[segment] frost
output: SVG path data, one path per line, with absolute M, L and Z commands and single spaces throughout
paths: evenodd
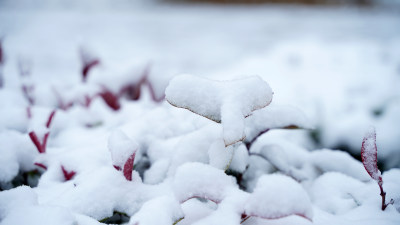
M 187 109 L 195 113 L 222 124 L 224 131 L 223 135 L 225 143 L 227 146 L 235 143 L 245 138 L 244 131 L 244 118 L 250 115 L 252 111 L 266 107 L 272 100 L 273 92 L 267 83 L 260 78 L 255 76 L 237 80 L 227 81 L 214 81 L 190 75 L 180 75 L 171 80 L 165 92 L 167 101 L 174 106 Z

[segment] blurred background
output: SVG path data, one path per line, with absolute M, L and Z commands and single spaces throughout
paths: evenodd
M 400 0 L 157 0 L 0 0 L 0 37 L 4 58 L 0 71 L 4 76 L 4 88 L 19 88 L 18 63 L 22 57 L 30 62 L 33 79 L 44 86 L 52 84 L 74 84 L 79 82 L 81 65 L 79 51 L 82 46 L 89 49 L 104 62 L 125 64 L 132 61 L 151 64 L 150 77 L 161 93 L 171 77 L 177 74 L 186 73 L 217 79 L 231 79 L 248 75 L 259 75 L 269 82 L 275 93 L 273 104 L 297 106 L 305 112 L 315 124 L 315 130 L 307 132 L 311 142 L 307 144 L 310 149 L 329 148 L 344 150 L 359 158 L 362 137 L 369 126 L 374 125 L 377 130 L 378 152 L 382 168 L 400 167 Z M 9 107 L 12 103 L 0 102 L 0 107 Z

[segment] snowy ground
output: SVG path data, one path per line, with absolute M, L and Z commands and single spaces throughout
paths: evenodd
M 284 185 L 286 181 L 263 174 L 279 171 L 289 173 L 300 182 L 298 196 L 288 196 L 288 200 L 299 201 L 305 189 L 312 204 L 294 205 L 291 209 L 313 218 L 314 224 L 400 224 L 399 207 L 400 196 L 399 169 L 393 169 L 385 173 L 383 177 L 389 197 L 397 200 L 397 204 L 381 211 L 378 185 L 369 179 L 360 163 L 339 152 L 319 149 L 324 148 L 341 148 L 359 156 L 363 135 L 371 124 L 377 129 L 378 156 L 385 169 L 400 167 L 400 19 L 399 8 L 336 8 L 288 6 L 242 6 L 170 5 L 140 2 L 140 4 L 110 4 L 107 0 L 95 7 L 84 3 L 62 9 L 59 4 L 33 7 L 24 5 L 12 6 L 8 0 L 0 3 L 0 36 L 4 37 L 3 45 L 6 58 L 3 69 L 5 87 L 0 92 L 1 180 L 6 183 L 20 171 L 35 170 L 34 162 L 44 163 L 48 168 L 43 174 L 36 189 L 20 188 L 0 193 L 0 224 L 24 224 L 23 219 L 40 224 L 94 224 L 116 211 L 126 213 L 131 219 L 130 224 L 140 221 L 144 224 L 151 224 L 149 214 L 160 213 L 156 216 L 169 225 L 185 215 L 180 224 L 191 224 L 205 217 L 203 224 L 219 223 L 222 217 L 225 224 L 238 224 L 235 212 L 247 197 L 250 203 L 246 204 L 248 212 L 257 212 L 257 205 L 251 204 L 251 199 L 264 194 L 259 187 L 271 185 L 268 179 L 276 179 Z M 65 112 L 58 110 L 52 124 L 47 153 L 38 155 L 26 132 L 45 120 L 57 101 L 53 89 L 57 90 L 68 99 L 79 94 L 98 90 L 93 86 L 81 84 L 79 49 L 82 45 L 100 58 L 102 66 L 89 75 L 88 84 L 107 84 L 111 89 L 118 85 L 119 74 L 128 72 L 131 65 L 138 74 L 150 64 L 150 79 L 158 96 L 162 96 L 170 79 L 177 74 L 186 73 L 218 80 L 228 80 L 256 74 L 268 82 L 274 93 L 271 107 L 294 106 L 302 110 L 309 119 L 309 127 L 315 127 L 313 140 L 309 130 L 269 131 L 253 144 L 252 151 L 278 163 L 278 169 L 256 156 L 248 156 L 243 145 L 231 147 L 229 151 L 235 152 L 230 169 L 244 176 L 242 185 L 251 195 L 236 188 L 227 177 L 210 167 L 202 168 L 228 188 L 216 193 L 210 188 L 211 196 L 224 196 L 217 208 L 213 202 L 187 201 L 180 206 L 176 199 L 185 192 L 185 185 L 180 183 L 194 176 L 184 170 L 196 172 L 203 165 L 183 163 L 196 161 L 223 169 L 226 163 L 222 158 L 231 153 L 221 152 L 220 128 L 212 122 L 184 110 L 177 109 L 165 102 L 158 104 L 151 102 L 149 95 L 136 102 L 123 100 L 121 110 L 116 114 L 99 99 L 95 99 L 88 110 L 78 105 Z M 113 167 L 108 148 L 108 138 L 114 129 L 121 129 L 140 146 L 135 161 L 141 177 L 134 173 L 132 182 L 127 182 Z M 17 64 L 21 58 L 32 62 L 32 81 L 35 85 L 36 106 L 32 108 L 33 120 L 25 119 L 26 102 L 20 91 L 21 81 Z M 278 220 L 268 221 L 252 217 L 244 223 L 250 224 L 311 224 L 303 217 L 291 216 Z M 59 165 L 77 173 L 72 180 L 65 182 Z M 46 221 L 39 217 L 47 213 L 55 215 Z M 277 157 L 267 152 L 274 152 L 285 160 L 276 162 Z M 213 186 L 208 178 L 200 185 Z M 274 117 L 268 122 L 272 124 L 282 122 Z M 270 197 L 272 202 L 282 200 Z M 2 188 L 10 187 L 8 182 Z

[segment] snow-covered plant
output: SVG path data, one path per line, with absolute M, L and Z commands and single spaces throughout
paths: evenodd
M 377 168 L 375 139 L 368 136 L 363 143 L 364 154 L 372 151 L 372 156 L 365 159 L 373 164 L 364 165 L 345 152 L 327 149 L 311 151 L 305 130 L 313 127 L 311 122 L 299 109 L 271 102 L 273 93 L 268 84 L 259 76 L 227 81 L 215 81 L 188 75 L 178 76 L 171 80 L 165 92 L 169 103 L 151 104 L 163 98 L 152 88 L 161 86 L 150 82 L 149 67 L 142 63 L 110 67 L 102 60 L 101 65 L 87 59 L 87 70 L 81 77 L 86 82 L 79 82 L 72 87 L 54 87 L 58 104 L 66 111 L 52 111 L 47 118 L 46 114 L 54 108 L 53 102 L 41 106 L 46 98 L 40 90 L 35 95 L 36 104 L 31 107 L 30 118 L 24 118 L 26 106 L 24 99 L 12 109 L 1 111 L 0 124 L 0 225 L 31 224 L 52 225 L 56 224 L 75 225 L 123 224 L 128 225 L 201 225 L 300 224 L 353 224 L 357 218 L 397 225 L 400 221 L 400 194 L 398 190 L 400 170 L 394 169 L 381 174 Z M 377 188 L 367 172 L 378 182 L 383 193 L 382 181 L 385 180 L 386 198 L 395 200 L 388 203 L 383 200 L 384 211 L 376 207 L 381 198 L 377 195 L 369 195 Z M 25 181 L 36 170 L 36 183 Z M 42 89 L 42 82 L 37 82 L 38 90 Z M 51 128 L 51 145 L 47 146 Z M 27 125 L 32 133 L 26 134 Z M 22 96 L 18 88 L 15 95 Z M 41 114 L 46 117 L 39 121 Z M 4 92 L 0 89 L 0 99 Z
M 245 135 L 244 131 L 245 127 L 244 119 L 254 111 L 269 105 L 272 100 L 273 92 L 267 83 L 260 78 L 255 76 L 237 80 L 229 81 L 214 81 L 190 75 L 182 75 L 174 78 L 170 83 L 166 90 L 166 99 L 172 105 L 180 108 L 184 108 L 223 125 L 223 134 L 225 145 L 228 146 L 245 139 Z
M 50 134 L 50 133 L 49 129 L 56 112 L 57 111 L 53 110 L 48 117 L 47 121 L 45 125 L 45 129 L 44 134 L 39 135 L 38 136 L 37 131 L 33 130 L 29 132 L 29 136 L 32 142 L 35 146 L 40 154 L 42 154 L 46 152 L 47 141 Z M 38 137 L 41 136 L 43 137 Z
M 121 131 L 117 130 L 112 133 L 108 141 L 108 147 L 111 153 L 111 156 L 114 168 L 118 170 L 123 172 L 123 174 L 128 181 L 132 181 L 132 173 L 136 152 L 139 147 L 137 143 L 129 138 Z
M 381 210 L 385 210 L 389 204 L 394 204 L 394 200 L 392 198 L 387 204 L 386 201 L 386 193 L 383 189 L 383 181 L 382 176 L 377 164 L 378 160 L 377 156 L 376 133 L 375 128 L 371 127 L 367 132 L 363 139 L 362 143 L 361 152 L 361 156 L 362 162 L 366 170 L 371 177 L 372 179 L 376 181 L 380 189 L 380 194 L 382 199 Z

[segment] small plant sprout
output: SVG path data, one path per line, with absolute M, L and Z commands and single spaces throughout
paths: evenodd
M 67 171 L 64 166 L 61 166 L 61 167 L 65 180 L 68 181 L 72 179 L 76 173 L 76 172 L 72 170 L 73 171 Z
M 86 83 L 87 79 L 89 73 L 92 68 L 100 64 L 100 60 L 91 53 L 88 49 L 81 47 L 80 50 L 80 54 L 82 65 L 81 76 L 82 74 L 82 81 Z
M 374 180 L 378 183 L 380 190 L 380 194 L 382 198 L 382 202 L 381 209 L 385 210 L 388 205 L 394 203 L 394 201 L 392 198 L 387 204 L 386 201 L 386 193 L 383 189 L 383 183 L 382 176 L 377 164 L 378 159 L 377 158 L 376 134 L 375 128 L 374 127 L 370 127 L 363 139 L 362 143 L 361 152 L 361 156 L 362 162 L 366 170 L 373 180 Z
M 122 131 L 118 130 L 112 133 L 109 138 L 108 143 L 108 147 L 111 153 L 112 162 L 115 169 L 123 172 L 123 174 L 128 181 L 132 181 L 132 174 L 135 157 L 136 152 L 140 146 L 136 142 L 127 137 Z
M 116 95 L 111 91 L 105 88 L 103 88 L 103 91 L 99 93 L 99 95 L 109 107 L 115 111 L 119 110 L 121 106 L 119 102 L 119 99 L 117 95 Z
M 221 124 L 223 128 L 223 137 L 226 147 L 240 141 L 244 140 L 245 136 L 244 130 L 245 126 L 244 119 L 254 111 L 269 105 L 272 100 L 273 93 L 269 85 L 258 76 L 249 77 L 242 79 L 227 81 L 215 81 L 197 77 L 192 75 L 180 75 L 171 80 L 165 92 L 167 101 L 173 106 L 186 109 Z
M 149 79 L 150 67 L 150 65 L 147 65 L 144 69 L 141 76 L 139 80 L 129 82 L 128 84 L 124 85 L 120 88 L 118 96 L 127 96 L 128 99 L 135 100 L 135 101 L 140 99 L 142 95 L 142 88 L 147 87 L 150 94 L 151 100 L 155 102 L 161 102 L 164 100 L 164 96 L 158 97 L 155 91 L 154 87 L 152 83 Z
M 46 148 L 47 142 L 50 132 L 48 129 L 49 129 L 56 112 L 54 109 L 50 114 L 47 121 L 45 125 L 46 130 L 43 136 L 42 141 L 40 141 L 36 131 L 31 131 L 29 132 L 29 136 L 31 140 L 37 149 L 40 154 L 42 154 L 46 152 Z

